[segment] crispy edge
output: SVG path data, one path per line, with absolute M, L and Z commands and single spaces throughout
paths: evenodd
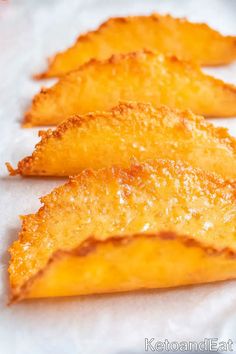
M 184 121 L 186 118 L 189 122 L 194 121 L 197 123 L 199 129 L 206 131 L 213 137 L 219 140 L 220 143 L 224 142 L 225 146 L 233 151 L 233 152 L 236 157 L 236 139 L 229 135 L 227 128 L 217 127 L 208 122 L 201 116 L 195 115 L 189 110 L 182 111 L 177 109 L 172 109 L 164 105 L 157 109 L 150 104 L 137 102 L 120 102 L 118 105 L 112 108 L 110 112 L 96 112 L 83 115 L 74 115 L 57 126 L 55 130 L 39 131 L 39 136 L 41 137 L 41 141 L 35 145 L 35 149 L 31 156 L 24 157 L 18 164 L 18 166 L 15 170 L 8 161 L 6 164 L 10 177 L 19 174 L 24 176 L 24 171 L 30 170 L 31 165 L 38 154 L 40 154 L 43 149 L 47 144 L 50 139 L 60 140 L 67 131 L 75 127 L 79 128 L 81 126 L 89 122 L 100 118 L 101 117 L 105 117 L 109 118 L 111 116 L 121 120 L 123 117 L 127 117 L 129 112 L 132 111 L 149 114 L 167 116 L 170 114 L 174 114 L 179 117 L 180 121 Z
M 34 111 L 45 95 L 48 96 L 59 86 L 63 85 L 65 82 L 70 81 L 70 78 L 76 75 L 81 73 L 91 67 L 102 66 L 112 66 L 120 63 L 126 60 L 137 60 L 142 58 L 145 56 L 149 56 L 153 57 L 158 56 L 162 57 L 167 57 L 162 54 L 158 53 L 153 53 L 155 52 L 145 49 L 133 52 L 116 54 L 112 55 L 108 59 L 101 60 L 94 58 L 91 59 L 87 62 L 82 65 L 77 69 L 64 75 L 52 86 L 48 88 L 43 87 L 38 94 L 36 94 L 33 98 L 31 105 L 26 113 L 25 113 L 22 124 L 22 127 L 27 128 L 33 127 L 35 126 L 32 112 Z M 170 55 L 169 59 L 175 61 L 184 62 L 175 57 Z M 197 67 L 197 64 L 186 62 L 185 63 L 193 67 L 193 66 Z
M 192 22 L 187 20 L 187 18 L 177 18 L 170 15 L 171 14 L 162 15 L 155 12 L 151 14 L 146 16 L 136 16 L 118 17 L 114 17 L 110 18 L 104 22 L 95 30 L 84 33 L 78 36 L 74 44 L 70 47 L 63 51 L 61 51 L 56 54 L 48 59 L 48 65 L 47 70 L 43 72 L 32 76 L 37 80 L 63 76 L 65 75 L 60 75 L 50 74 L 53 69 L 54 63 L 61 54 L 63 54 L 72 48 L 76 47 L 79 42 L 91 41 L 94 35 L 98 35 L 102 34 L 103 30 L 108 27 L 112 26 L 116 22 L 129 23 L 129 21 L 135 18 L 142 19 L 142 17 L 149 17 L 150 19 L 158 22 L 162 18 L 171 19 L 177 22 L 182 23 L 190 23 L 197 26 L 204 28 L 209 31 L 216 34 L 221 36 L 226 39 L 227 38 L 235 38 L 235 47 L 236 45 L 236 36 L 224 36 L 218 31 L 210 27 L 208 24 L 199 22 Z
M 71 77 L 78 75 L 84 71 L 91 67 L 96 67 L 111 66 L 115 65 L 127 60 L 136 60 L 141 59 L 146 56 L 147 57 L 152 58 L 156 57 L 162 60 L 164 59 L 190 71 L 196 72 L 201 76 L 209 80 L 214 86 L 220 87 L 224 90 L 236 95 L 236 87 L 232 84 L 224 82 L 224 81 L 203 73 L 199 65 L 196 63 L 185 60 L 182 60 L 175 56 L 171 55 L 166 55 L 148 50 L 142 49 L 144 50 L 121 54 L 114 54 L 109 58 L 104 60 L 92 59 L 75 70 L 65 75 L 56 83 L 52 87 L 46 88 L 42 88 L 40 92 L 34 96 L 31 105 L 28 110 L 25 114 L 23 120 L 22 126 L 26 128 L 37 126 L 37 124 L 34 124 L 34 114 L 33 112 L 37 110 L 37 106 L 40 104 L 41 100 L 44 100 L 45 96 L 50 96 L 58 87 L 63 86 L 63 84 L 70 81 Z
M 180 179 L 181 178 L 186 175 L 186 172 L 196 174 L 201 181 L 208 181 L 206 188 L 211 188 L 215 193 L 219 188 L 223 188 L 230 185 L 233 190 L 233 200 L 236 200 L 236 184 L 225 180 L 216 174 L 202 170 L 202 169 L 192 167 L 187 162 L 162 159 L 153 159 L 140 163 L 134 160 L 132 160 L 129 168 L 124 169 L 118 166 L 113 166 L 109 168 L 103 168 L 99 170 L 86 169 L 76 176 L 70 176 L 67 182 L 55 188 L 48 194 L 40 198 L 40 202 L 43 204 L 35 214 L 31 214 L 21 217 L 22 221 L 22 228 L 19 234 L 19 242 L 23 239 L 25 230 L 28 228 L 28 218 L 34 217 L 41 218 L 45 210 L 52 206 L 58 198 L 66 192 L 67 193 L 79 186 L 84 186 L 85 181 L 89 178 L 97 179 L 102 178 L 105 184 L 113 180 L 118 180 L 122 183 L 132 185 L 134 180 L 138 177 L 145 178 L 149 169 L 155 168 L 157 171 L 162 168 L 173 169 Z
M 206 245 L 204 243 L 189 236 L 181 236 L 176 233 L 172 232 L 159 232 L 161 233 L 143 234 L 136 234 L 128 236 L 112 236 L 104 240 L 99 240 L 93 237 L 90 237 L 78 246 L 70 250 L 59 250 L 55 251 L 48 261 L 45 267 L 41 269 L 34 275 L 24 283 L 18 288 L 12 288 L 11 292 L 9 305 L 20 301 L 26 298 L 29 291 L 33 283 L 38 279 L 44 276 L 48 269 L 54 265 L 60 260 L 64 258 L 72 256 L 77 257 L 85 257 L 93 252 L 96 252 L 96 248 L 102 245 L 111 243 L 117 247 L 124 247 L 128 244 L 135 241 L 136 237 L 149 237 L 153 239 L 158 238 L 164 241 L 174 240 L 178 240 L 186 247 L 196 247 L 202 249 L 206 255 L 215 257 L 222 255 L 229 259 L 236 259 L 236 253 L 233 249 L 227 248 L 220 249 L 212 246 Z

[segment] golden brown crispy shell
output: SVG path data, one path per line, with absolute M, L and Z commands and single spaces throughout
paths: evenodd
M 232 279 L 236 277 L 236 252 L 228 248 L 223 250 L 208 246 L 204 242 L 196 240 L 188 236 L 179 235 L 172 232 L 164 232 L 155 234 L 146 234 L 142 233 L 135 235 L 110 237 L 104 240 L 99 240 L 91 238 L 84 242 L 78 247 L 68 251 L 56 251 L 49 260 L 46 266 L 25 282 L 23 286 L 12 293 L 11 302 L 17 302 L 25 299 L 49 297 L 83 295 L 117 292 L 156 288 L 165 288 Z
M 166 57 L 161 54 L 156 54 L 146 51 L 118 56 L 114 56 L 105 62 L 92 61 L 76 71 L 63 77 L 55 85 L 48 89 L 44 89 L 34 97 L 32 105 L 26 114 L 24 124 L 26 126 L 56 125 L 74 114 L 85 114 L 99 110 L 106 111 L 118 104 L 119 100 L 129 100 L 150 103 L 156 107 L 161 104 L 165 104 L 173 108 L 190 109 L 195 113 L 207 116 L 221 117 L 236 116 L 236 88 L 219 80 L 205 74 L 196 65 L 181 61 L 174 57 Z
M 37 213 L 23 217 L 23 223 L 19 238 L 11 247 L 10 279 L 13 298 L 75 295 L 128 290 L 143 288 L 173 286 L 227 279 L 235 276 L 235 261 L 233 257 L 236 249 L 235 230 L 236 215 L 235 202 L 235 186 L 216 176 L 178 162 L 167 160 L 156 160 L 141 164 L 134 164 L 128 170 L 115 167 L 96 171 L 86 170 L 42 199 L 43 206 Z M 165 243 L 159 236 L 148 243 L 143 235 L 124 249 L 121 241 L 116 248 L 109 238 L 116 235 L 133 237 L 134 234 L 157 233 L 165 231 L 179 233 L 178 237 Z M 80 257 L 74 257 L 73 249 L 77 248 L 92 235 L 99 241 L 108 239 L 108 243 L 99 243 L 98 249 L 93 252 L 79 252 Z M 181 235 L 185 235 L 197 241 L 196 247 L 190 249 L 186 248 L 185 241 L 181 241 Z M 59 258 L 52 255 L 63 249 L 68 256 Z M 207 249 L 212 249 L 216 257 L 210 258 Z M 150 278 L 145 275 L 149 269 Z M 31 289 L 28 294 L 24 288 Z
M 126 102 L 120 104 L 109 112 L 101 112 L 93 113 L 83 116 L 76 116 L 69 119 L 53 130 L 44 131 L 40 133 L 42 137 L 41 142 L 37 144 L 35 150 L 31 156 L 25 158 L 18 163 L 18 167 L 15 171 L 8 163 L 9 174 L 56 176 L 62 176 L 75 175 L 87 168 L 98 169 L 116 164 L 125 167 L 129 166 L 131 158 L 135 158 L 140 161 L 153 158 L 166 158 L 186 161 L 194 167 L 199 167 L 205 170 L 217 173 L 227 179 L 236 179 L 236 140 L 228 134 L 227 130 L 223 128 L 216 128 L 201 117 L 195 115 L 188 111 L 176 111 L 164 106 L 155 109 L 148 104 Z
M 124 53 L 145 49 L 147 49 L 175 55 L 180 58 L 195 61 L 202 65 L 219 65 L 228 63 L 236 59 L 236 37 L 222 35 L 205 24 L 188 22 L 187 20 L 174 18 L 169 15 L 164 15 L 154 14 L 150 16 L 138 16 L 122 18 L 112 18 L 105 22 L 96 30 L 80 36 L 72 47 L 56 55 L 50 59 L 48 69 L 43 73 L 37 76 L 39 78 L 44 78 L 60 76 L 73 70 L 93 58 L 100 59 L 105 59 L 109 57 L 113 54 Z

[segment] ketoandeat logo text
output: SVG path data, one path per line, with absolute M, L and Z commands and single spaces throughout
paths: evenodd
M 196 341 L 169 341 L 167 338 L 163 341 L 157 340 L 154 338 L 145 338 L 145 351 L 148 352 L 212 352 L 217 352 L 221 353 L 228 352 L 233 352 L 233 342 L 230 338 L 228 341 L 221 341 L 217 338 L 204 338 L 204 340 L 198 342 Z

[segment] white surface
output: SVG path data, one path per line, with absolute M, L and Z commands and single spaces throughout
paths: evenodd
M 54 353 L 61 354 L 82 353 L 125 354 L 144 353 L 144 337 L 174 340 L 201 340 L 206 337 L 233 338 L 236 352 L 236 282 L 230 282 L 169 291 L 154 291 L 142 293 L 94 297 L 79 299 L 37 301 L 7 307 L 7 268 L 8 258 L 7 249 L 11 242 L 16 239 L 20 224 L 18 215 L 36 211 L 40 205 L 38 197 L 48 192 L 61 181 L 57 180 L 9 178 L 4 165 L 5 161 L 16 163 L 18 159 L 30 153 L 37 138 L 37 129 L 21 130 L 19 123 L 32 95 L 39 90 L 41 84 L 30 79 L 31 74 L 40 71 L 45 63 L 45 58 L 60 49 L 65 48 L 72 43 L 79 33 L 95 27 L 102 21 L 111 15 L 144 14 L 152 11 L 169 12 L 177 16 L 188 16 L 191 20 L 208 22 L 212 26 L 226 34 L 236 34 L 236 1 L 224 0 L 204 1 L 197 0 L 149 1 L 120 0 L 115 1 L 35 0 L 0 1 L 0 69 L 1 73 L 0 88 L 0 150 L 1 193 L 0 204 L 1 209 L 0 226 L 1 233 L 0 254 L 1 263 L 0 268 L 0 353 L 9 354 L 41 354 Z M 207 70 L 222 78 L 236 83 L 236 64 L 224 68 Z M 236 137 L 236 119 L 216 120 L 217 125 L 225 125 Z

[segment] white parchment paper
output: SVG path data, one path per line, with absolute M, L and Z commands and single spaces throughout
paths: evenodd
M 8 307 L 6 305 L 8 293 L 7 266 L 9 259 L 7 249 L 11 242 L 16 239 L 20 224 L 18 215 L 36 211 L 40 205 L 38 198 L 48 192 L 64 180 L 9 178 L 3 163 L 9 161 L 15 164 L 18 160 L 31 152 L 37 139 L 37 129 L 21 129 L 19 123 L 34 93 L 38 91 L 43 82 L 32 81 L 31 75 L 42 70 L 45 64 L 45 58 L 73 43 L 78 34 L 94 28 L 108 17 L 116 15 L 145 14 L 155 11 L 172 14 L 176 16 L 185 16 L 194 21 L 203 21 L 226 34 L 236 34 L 236 0 L 115 0 L 10 0 L 0 2 L 0 185 L 0 277 L 0 353 L 9 354 L 70 354 L 68 353 L 139 354 L 144 353 L 144 338 L 150 338 L 176 340 L 202 340 L 206 337 L 216 337 L 222 340 L 234 339 L 236 348 L 236 281 L 164 291 L 152 291 L 141 293 L 118 295 L 95 296 L 81 299 L 77 298 L 54 300 L 35 301 Z M 236 63 L 229 66 L 207 71 L 230 82 L 236 83 Z M 218 125 L 222 125 L 229 128 L 231 133 L 236 136 L 236 118 L 212 120 Z M 43 85 L 52 84 L 47 81 Z

